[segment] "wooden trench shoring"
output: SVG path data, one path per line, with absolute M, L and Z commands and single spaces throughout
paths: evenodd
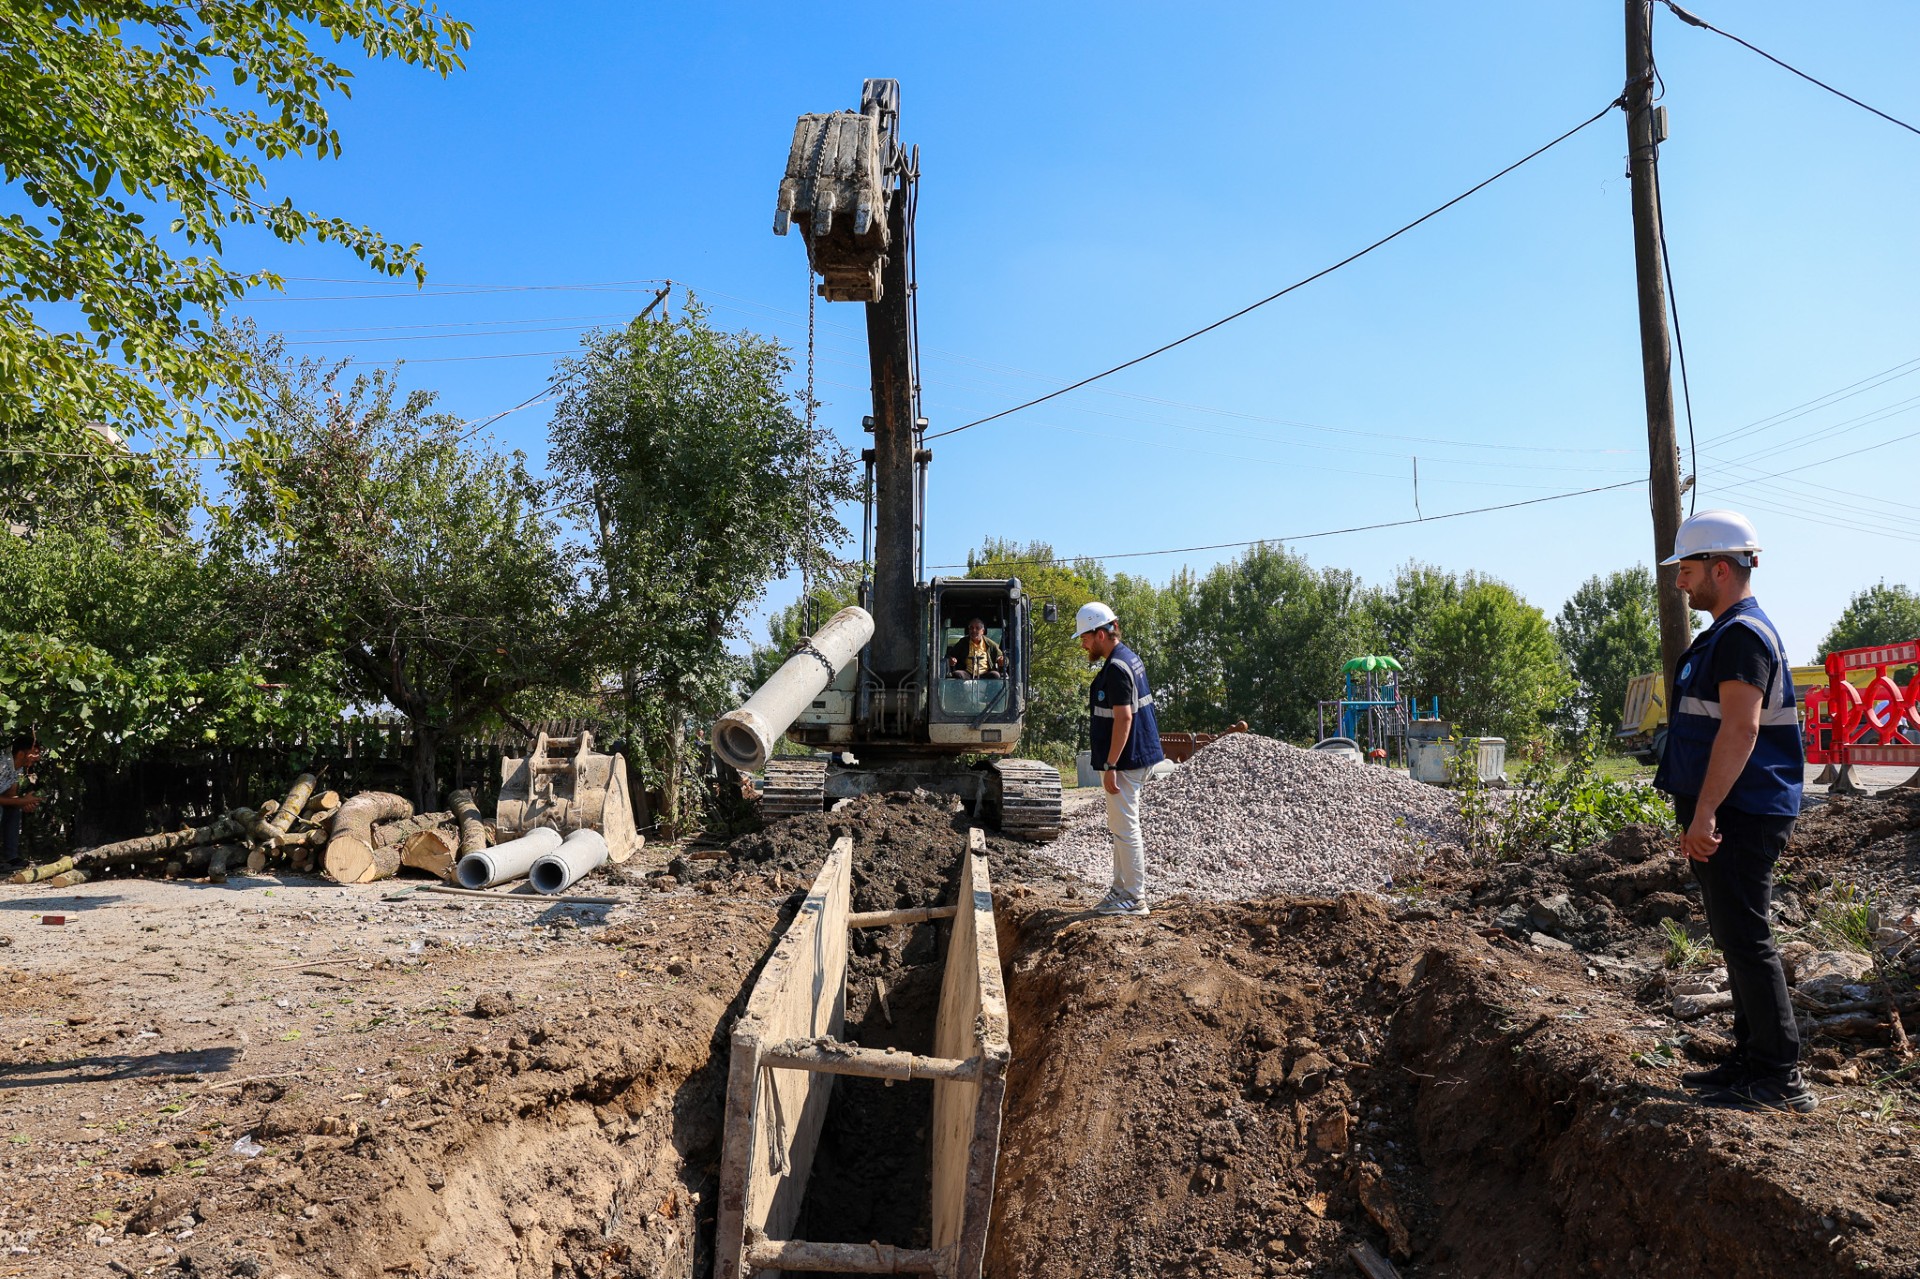
M 850 912 L 851 839 L 838 839 L 801 907 L 764 967 L 732 1035 L 716 1239 L 716 1279 L 818 1271 L 932 1275 L 939 1279 L 978 1279 L 984 1258 L 1010 1049 L 1006 1001 L 1001 976 L 983 836 L 970 830 L 954 905 L 857 915 Z M 912 1248 L 883 1243 L 822 1243 L 793 1239 L 836 1073 L 914 1081 L 934 1089 L 931 1141 L 931 1247 Z M 952 919 L 931 1055 L 865 1048 L 843 1042 L 850 928 Z

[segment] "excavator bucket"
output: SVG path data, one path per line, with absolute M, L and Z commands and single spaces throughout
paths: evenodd
M 863 94 L 863 110 L 801 115 L 796 125 L 786 171 L 778 191 L 774 232 L 785 236 L 790 224 L 797 224 L 807 244 L 811 265 L 823 278 L 819 294 L 828 301 L 878 302 L 882 297 L 882 267 L 891 245 L 888 167 L 896 158 L 890 131 L 898 110 L 898 82 L 870 79 Z
M 596 831 L 605 838 L 610 862 L 625 862 L 642 842 L 635 825 L 625 756 L 594 752 L 592 734 L 584 730 L 578 737 L 552 737 L 539 733 L 524 757 L 505 757 L 502 762 L 502 784 L 496 814 L 497 833 L 502 842 L 546 826 L 565 834 L 582 828 Z

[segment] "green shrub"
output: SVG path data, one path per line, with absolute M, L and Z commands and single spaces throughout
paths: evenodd
M 1469 852 L 1485 859 L 1512 860 L 1535 854 L 1572 852 L 1607 839 L 1628 825 L 1645 822 L 1671 828 L 1676 821 L 1669 798 L 1646 785 L 1608 780 L 1595 766 L 1601 745 L 1598 732 L 1588 732 L 1564 761 L 1544 755 L 1521 764 L 1512 790 L 1498 793 L 1479 780 L 1472 751 L 1462 751 L 1454 762 L 1454 778 Z

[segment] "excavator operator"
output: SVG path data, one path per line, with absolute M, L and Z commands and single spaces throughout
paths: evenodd
M 991 678 L 1002 679 L 1006 677 L 1007 663 L 1005 655 L 1000 646 L 986 636 L 984 620 L 976 616 L 968 621 L 965 635 L 948 647 L 947 655 L 950 678 L 971 679 Z

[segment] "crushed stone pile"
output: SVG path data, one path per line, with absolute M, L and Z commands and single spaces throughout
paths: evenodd
M 1185 892 L 1204 899 L 1233 900 L 1272 894 L 1316 895 L 1379 888 L 1423 853 L 1462 843 L 1456 801 L 1450 793 L 1384 768 L 1360 765 L 1249 733 L 1224 736 L 1198 753 L 1173 776 L 1147 785 L 1142 796 L 1142 822 L 1147 846 L 1149 899 Z M 1103 808 L 1074 823 L 1043 853 L 1088 881 L 1103 887 L 1111 877 L 1111 842 Z

